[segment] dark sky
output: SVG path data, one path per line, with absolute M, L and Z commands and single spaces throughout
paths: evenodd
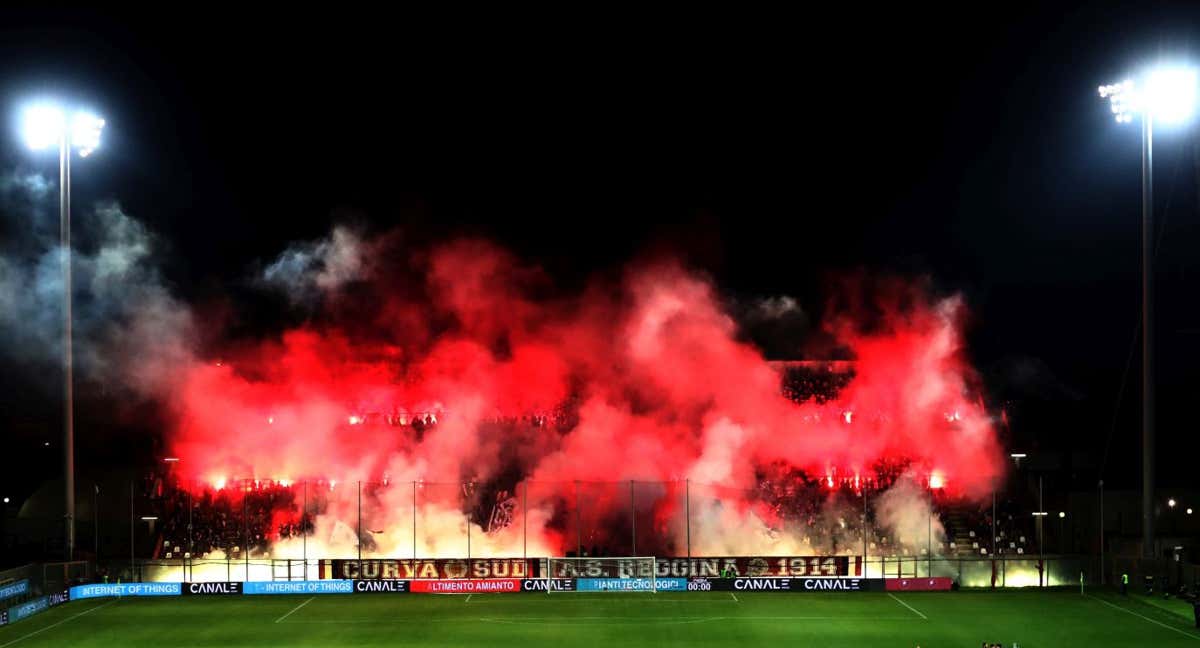
M 56 94 L 94 105 L 108 120 L 102 152 L 75 166 L 75 204 L 114 197 L 169 244 L 168 279 L 188 299 L 208 299 L 244 278 L 249 267 L 278 253 L 288 241 L 319 238 L 336 217 L 359 217 L 378 230 L 401 225 L 416 241 L 472 232 L 494 237 L 569 284 L 651 250 L 669 248 L 711 275 L 731 297 L 791 294 L 818 313 L 832 275 L 854 271 L 930 276 L 941 290 L 963 291 L 972 307 L 971 352 L 996 400 L 1014 400 L 1014 445 L 1083 452 L 1071 469 L 1082 483 L 1095 483 L 1139 310 L 1139 130 L 1115 124 L 1095 89 L 1164 54 L 1200 59 L 1200 12 L 1194 3 L 1138 3 L 1074 10 L 1052 7 L 881 14 L 852 2 L 844 10 L 771 16 L 529 15 L 429 17 L 336 12 L 333 5 L 272 15 L 131 13 L 10 7 L 0 11 L 0 105 L 11 114 L 27 95 Z M 1200 353 L 1200 311 L 1195 302 L 1200 222 L 1195 128 L 1161 133 L 1156 153 L 1159 216 L 1165 227 L 1159 258 L 1160 429 L 1164 482 L 1180 483 L 1191 461 L 1170 451 L 1193 435 L 1192 396 Z M 38 445 L 29 431 L 57 413 L 54 386 L 38 393 L 10 362 L 0 421 L 28 453 Z M 1106 480 L 1137 482 L 1138 362 L 1136 354 L 1106 465 Z M 53 169 L 53 161 L 25 153 L 10 127 L 0 139 L 0 169 Z

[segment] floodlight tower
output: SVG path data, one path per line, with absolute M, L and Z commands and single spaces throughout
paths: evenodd
M 29 106 L 22 114 L 22 134 L 28 147 L 35 151 L 57 146 L 59 150 L 60 226 L 61 262 L 63 277 L 64 456 L 65 490 L 65 533 L 67 560 L 74 560 L 75 534 L 74 433 L 73 388 L 71 243 L 70 234 L 70 164 L 73 150 L 77 149 L 82 157 L 87 157 L 99 146 L 104 120 L 87 111 L 74 111 L 68 119 L 66 111 L 54 104 L 43 103 Z
M 1110 100 L 1112 111 L 1118 123 L 1130 123 L 1135 114 L 1140 115 L 1142 128 L 1142 338 L 1143 344 L 1142 387 L 1143 486 L 1143 557 L 1154 558 L 1155 418 L 1154 362 L 1154 330 L 1153 326 L 1154 298 L 1153 266 L 1154 248 L 1152 177 L 1153 129 L 1156 121 L 1162 124 L 1183 124 L 1194 112 L 1197 100 L 1197 74 L 1194 68 L 1182 66 L 1164 66 L 1150 69 L 1138 83 L 1132 79 L 1099 88 L 1100 97 Z

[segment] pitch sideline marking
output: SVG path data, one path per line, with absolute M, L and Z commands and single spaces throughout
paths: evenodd
M 464 604 L 469 602 L 471 598 L 472 594 L 468 594 L 464 602 Z
M 480 621 L 491 623 L 501 623 L 515 625 L 629 625 L 621 621 L 625 619 L 634 619 L 634 617 L 575 617 L 570 620 L 549 620 L 545 619 L 529 620 L 480 617 Z M 701 623 L 722 620 L 730 617 L 703 617 L 701 618 L 648 621 L 645 625 L 679 625 Z
M 279 623 L 303 607 L 316 598 L 314 595 L 307 600 L 301 603 L 275 621 L 275 623 Z
M 917 621 L 915 617 L 909 615 L 893 617 L 840 616 L 721 616 L 672 619 L 665 617 L 654 618 L 625 616 L 549 617 L 500 618 L 496 617 L 479 617 L 478 621 L 525 625 L 621 625 L 630 622 L 642 621 L 637 625 L 669 625 L 683 623 L 697 623 L 730 620 L 783 620 L 788 621 L 811 620 Z M 346 624 L 395 625 L 412 623 L 408 620 L 367 619 L 323 619 L 319 620 L 300 620 L 288 623 L 291 625 L 335 625 Z
M 1128 609 L 1114 604 L 1089 594 L 1086 596 L 1111 607 L 1131 614 L 1149 622 L 1180 634 L 1195 640 L 1200 640 L 1200 636 L 1186 632 L 1175 627 L 1167 625 Z
M 740 602 L 735 593 L 731 591 L 730 594 L 734 601 L 736 602 Z
M 908 604 L 903 601 L 890 592 L 888 594 L 891 598 L 910 610 L 918 615 L 923 619 L 928 620 L 927 616 L 915 608 Z
M 50 625 L 3 644 L 0 644 L 0 648 L 5 648 L 23 640 L 67 622 L 96 610 L 118 602 L 119 599 L 115 599 L 106 603 L 96 606 Z
M 480 617 L 479 621 L 520 625 L 627 625 L 626 621 L 642 621 L 647 625 L 671 625 L 701 623 L 731 620 L 845 620 L 853 617 L 838 616 L 720 616 L 673 619 L 648 619 L 644 617 L 616 616 L 607 616 L 603 617 L 573 617 L 566 619 L 559 617 L 540 617 L 508 618 Z M 870 617 L 871 620 L 906 621 L 914 621 L 912 616 L 902 617 Z

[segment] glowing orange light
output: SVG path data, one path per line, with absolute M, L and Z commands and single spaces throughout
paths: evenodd
M 929 485 L 930 489 L 940 489 L 944 487 L 944 479 L 942 475 L 938 472 L 934 472 L 930 474 Z

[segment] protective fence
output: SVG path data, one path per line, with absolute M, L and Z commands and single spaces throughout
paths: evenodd
M 933 496 L 918 495 L 898 505 L 856 485 L 774 484 L 765 480 L 759 489 L 737 489 L 692 481 L 523 481 L 510 488 L 474 482 L 287 480 L 218 480 L 208 483 L 157 483 L 150 496 L 130 497 L 130 558 L 279 558 L 302 560 L 311 557 L 508 557 L 513 556 L 876 555 L 891 556 L 1028 553 L 1034 549 L 1033 532 L 995 532 L 981 520 L 959 514 L 947 505 L 943 511 Z

